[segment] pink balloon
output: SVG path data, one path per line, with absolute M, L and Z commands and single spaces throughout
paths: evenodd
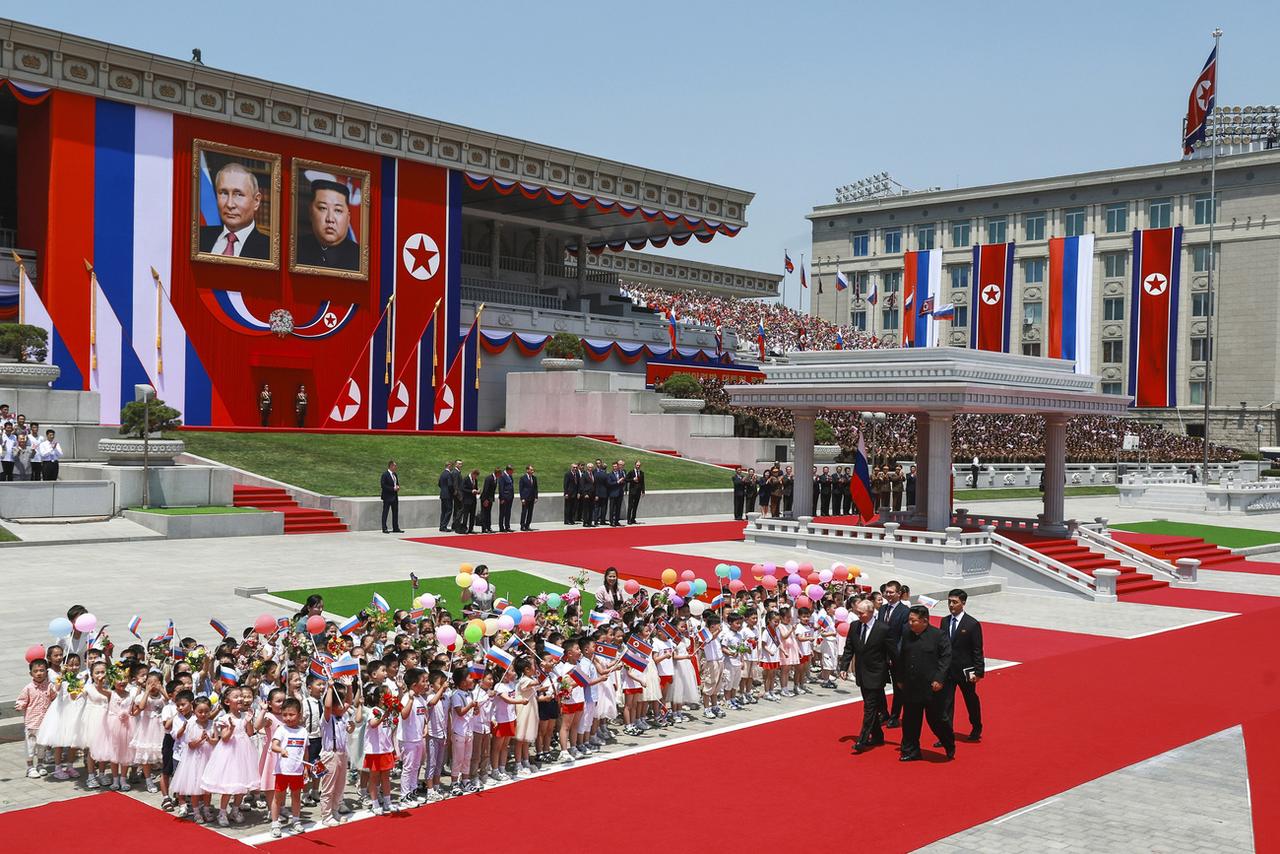
M 799 584 L 789 584 L 787 588 L 787 593 L 793 600 L 800 595 L 802 591 Z
M 529 604 L 520 605 L 519 609 L 523 617 L 536 617 L 536 607 Z
M 681 580 L 692 581 L 696 578 L 696 573 L 692 570 L 686 570 L 681 573 Z
M 471 591 L 475 594 L 484 594 L 488 589 L 488 582 L 482 577 L 478 575 L 474 576 L 470 586 Z
M 802 595 L 796 598 L 795 604 L 798 609 L 807 609 L 812 608 L 812 603 L 807 596 Z
M 524 615 L 520 623 L 520 628 L 525 631 L 532 631 L 536 626 L 536 615 Z
M 772 575 L 765 575 L 761 580 L 761 584 L 768 590 L 774 590 L 778 585 L 778 579 Z
M 850 624 L 847 622 L 839 622 L 836 626 L 836 631 L 839 636 L 843 637 L 847 636 L 850 630 Z
M 436 629 L 436 638 L 439 643 L 447 647 L 453 645 L 457 639 L 457 632 L 451 625 L 442 625 Z
M 436 602 L 436 597 L 431 594 L 425 594 L 419 598 L 422 600 L 422 606 L 426 609 L 430 610 L 435 608 Z
M 850 618 L 850 612 L 843 606 L 835 609 L 833 616 L 838 622 L 847 622 Z
M 790 560 L 785 562 L 784 566 L 788 573 L 795 573 L 799 568 L 799 562 L 792 560 Z
M 745 584 L 739 579 L 734 579 L 729 582 L 729 588 L 732 593 L 737 593 L 745 589 Z
M 787 578 L 787 582 L 788 586 L 793 585 L 801 585 L 805 582 L 800 576 L 792 572 Z
M 313 615 L 307 619 L 306 626 L 309 633 L 315 635 L 323 633 L 325 629 L 326 623 L 325 619 L 319 615 Z
M 635 579 L 628 579 L 623 583 L 623 588 L 628 595 L 634 595 L 640 590 L 640 585 Z
M 832 570 L 833 578 L 838 581 L 846 581 L 849 576 L 848 569 L 842 565 L 836 567 Z
M 277 619 L 269 614 L 264 614 L 256 618 L 254 625 L 255 631 L 259 634 L 266 635 L 274 633 L 277 629 Z
M 776 564 L 770 563 L 764 563 L 762 567 L 764 574 L 771 576 L 775 574 L 777 570 Z
M 43 646 L 37 644 L 29 647 L 25 653 L 25 659 L 28 664 L 37 659 L 43 658 L 45 654 L 45 650 Z
M 817 584 L 810 584 L 806 591 L 808 598 L 812 600 L 820 600 L 825 594 L 825 592 L 821 586 Z
M 682 597 L 687 597 L 691 589 L 691 585 L 689 581 L 680 581 L 675 588 L 677 594 Z
M 74 627 L 78 632 L 85 633 L 91 632 L 97 627 L 97 619 L 93 614 L 87 613 L 79 616 L 74 622 Z
M 751 566 L 750 570 L 753 576 L 758 579 L 764 574 L 764 568 L 761 564 L 757 563 Z
M 515 624 L 514 620 L 508 615 L 505 614 L 497 618 L 498 628 L 502 631 L 510 631 L 514 628 Z
M 822 570 L 819 574 L 819 583 L 825 584 L 830 583 L 833 579 L 834 575 L 831 570 Z

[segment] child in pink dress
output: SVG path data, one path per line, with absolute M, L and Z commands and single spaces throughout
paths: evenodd
M 152 767 L 161 763 L 164 737 L 164 729 L 159 716 L 166 702 L 159 673 L 153 672 L 147 674 L 144 686 L 133 702 L 134 728 L 130 744 L 133 763 L 142 767 L 148 793 L 155 793 L 160 790 L 151 776 Z
M 190 803 L 192 817 L 199 824 L 215 820 L 209 803 L 210 797 L 202 788 L 201 780 L 217 740 L 217 729 L 211 722 L 211 702 L 203 697 L 195 701 L 193 717 L 174 730 L 174 738 L 185 740 L 185 748 L 170 786 L 171 793 L 178 797 L 187 796 Z
M 218 738 L 201 778 L 201 786 L 205 792 L 221 795 L 217 821 L 220 827 L 229 827 L 229 819 L 238 824 L 244 820 L 239 807 L 244 795 L 258 785 L 257 755 L 252 742 L 253 722 L 242 712 L 247 698 L 245 688 L 233 687 L 225 690 L 221 705 L 224 710 L 214 723 Z M 232 807 L 228 813 L 229 801 Z
M 800 649 L 790 608 L 785 606 L 780 612 L 780 618 L 781 622 L 778 628 L 780 642 L 781 688 L 781 696 L 786 697 L 795 696 L 796 691 L 787 687 L 789 680 L 794 687 L 796 683 L 797 670 L 800 664 Z
M 130 787 L 125 778 L 132 756 L 130 741 L 132 733 L 132 715 L 133 697 L 129 694 L 127 676 L 116 670 L 107 705 L 106 719 L 89 749 L 96 763 L 110 763 L 110 771 L 113 776 L 109 789 L 113 791 L 128 791 Z
M 283 804 L 283 793 L 275 792 L 275 774 L 277 754 L 271 750 L 271 740 L 275 731 L 281 724 L 281 715 L 283 704 L 286 698 L 286 690 L 282 688 L 273 688 L 269 692 L 265 703 L 258 711 L 254 719 L 254 732 L 261 735 L 263 742 L 258 759 L 258 775 L 256 788 L 266 798 L 266 807 L 269 812 L 272 808 L 274 802 L 278 797 Z

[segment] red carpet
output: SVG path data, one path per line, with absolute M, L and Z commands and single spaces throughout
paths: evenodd
M 805 805 L 818 803 L 803 790 L 817 780 L 836 784 L 859 814 L 876 816 L 876 833 L 864 837 L 862 850 L 909 851 L 1103 775 L 1238 724 L 1280 712 L 1276 664 L 1260 664 L 1257 656 L 1229 655 L 1219 658 L 1215 680 L 1231 691 L 1189 691 L 1181 675 L 1186 664 L 1208 649 L 1251 650 L 1269 646 L 1279 608 L 1138 640 L 1111 642 L 992 673 L 983 683 L 986 740 L 979 745 L 960 744 L 956 763 L 941 763 L 940 751 L 928 750 L 926 763 L 898 764 L 892 743 L 857 758 L 849 753 L 858 706 L 844 706 L 653 751 L 573 770 L 428 807 L 402 818 L 371 820 L 279 843 L 280 851 L 314 850 L 313 845 L 341 851 L 371 850 L 393 833 L 429 834 L 435 847 L 474 846 L 474 831 L 500 816 L 504 826 L 559 838 L 583 831 L 582 816 L 616 815 L 628 805 L 652 804 L 655 794 L 677 783 L 681 792 L 720 792 L 735 774 L 745 774 L 748 803 L 772 801 L 782 792 L 795 802 L 794 820 L 760 820 L 728 829 L 720 822 L 681 822 L 676 830 L 612 834 L 610 850 L 650 852 L 678 837 L 678 850 L 724 850 L 728 834 L 749 834 L 752 850 L 798 850 L 807 821 Z M 903 808 L 903 791 L 930 791 L 926 812 Z M 1105 696 L 1104 722 L 1091 712 Z M 1255 811 L 1269 809 L 1270 802 L 1255 798 Z M 765 772 L 751 779 L 751 767 Z
M 1181 558 L 1194 558 L 1200 560 L 1202 570 L 1228 571 L 1275 575 L 1280 575 L 1280 563 L 1248 560 L 1201 538 L 1165 535 L 1113 530 L 1112 535 L 1114 539 L 1162 560 L 1173 562 Z
M 79 851 L 108 852 L 128 852 L 132 854 L 174 854 L 178 852 L 245 852 L 245 845 L 123 795 L 109 791 L 32 808 L 0 814 L 0 835 L 6 852 L 28 852 L 44 854 Z
M 1249 775 L 1250 799 L 1252 807 L 1255 850 L 1259 852 L 1280 852 L 1280 809 L 1275 808 L 1280 802 L 1280 710 L 1245 722 L 1243 728 Z M 1273 680 L 1270 687 L 1273 694 L 1280 689 L 1279 685 Z

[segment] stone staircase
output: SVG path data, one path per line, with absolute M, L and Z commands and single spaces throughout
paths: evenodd
M 235 484 L 233 488 L 233 505 L 240 507 L 250 507 L 282 513 L 284 517 L 284 534 L 347 532 L 348 528 L 335 514 L 328 510 L 301 507 L 283 488 L 253 486 Z
M 1099 569 L 1110 569 L 1121 573 L 1116 580 L 1116 595 L 1164 588 L 1169 586 L 1168 582 L 1153 577 L 1119 561 L 1090 550 L 1074 539 L 1042 537 L 1027 533 L 1005 532 L 1005 536 L 1018 542 L 1027 547 L 1091 576 Z
M 1248 571 L 1247 560 L 1231 551 L 1197 537 L 1146 535 L 1119 530 L 1112 530 L 1111 535 L 1114 539 L 1158 559 L 1174 564 L 1178 559 L 1189 558 L 1199 560 L 1201 569 L 1241 569 Z

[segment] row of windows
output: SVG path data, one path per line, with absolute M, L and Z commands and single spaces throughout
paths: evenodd
M 1173 199 L 1166 197 L 1147 200 L 1147 228 L 1167 228 L 1173 224 Z M 1129 231 L 1129 203 L 1114 203 L 1106 206 L 1104 213 L 1105 233 L 1112 234 Z M 1023 241 L 1044 241 L 1046 233 L 1046 211 L 1025 213 L 1022 217 Z M 1085 207 L 1076 207 L 1063 210 L 1064 235 L 1071 238 L 1087 232 L 1087 211 Z M 1003 243 L 1009 240 L 1009 217 L 987 217 L 984 222 L 987 243 Z M 1196 225 L 1205 225 L 1214 219 L 1214 205 L 1209 194 L 1197 194 L 1194 199 L 1194 220 Z M 916 248 L 923 251 L 938 248 L 935 224 L 923 224 L 915 228 Z M 971 246 L 971 222 L 952 222 L 950 226 L 952 249 Z M 895 254 L 903 251 L 903 228 L 883 229 L 882 236 L 884 254 Z M 870 253 L 870 231 L 855 231 L 851 236 L 853 257 L 868 257 Z
M 1103 301 L 1103 321 L 1123 321 L 1125 316 L 1126 297 L 1105 297 Z M 1023 302 L 1023 325 L 1037 325 L 1043 321 L 1043 303 L 1038 301 Z M 1211 301 L 1207 292 L 1192 293 L 1191 304 L 1191 316 L 1196 317 L 1207 317 L 1211 315 L 1210 307 Z M 951 326 L 962 328 L 968 326 L 968 306 L 956 306 L 956 316 Z M 853 324 L 856 328 L 865 330 L 866 309 L 858 309 L 851 313 L 855 319 Z M 883 312 L 894 312 L 894 323 L 887 323 L 886 328 L 896 328 L 896 308 L 885 308 Z M 859 325 L 857 319 L 861 315 L 863 325 Z
M 1202 381 L 1190 381 L 1189 386 L 1189 403 L 1193 405 L 1202 405 L 1204 401 L 1206 382 Z M 1102 394 L 1117 395 L 1124 395 L 1123 383 L 1116 381 L 1103 381 L 1101 385 Z

